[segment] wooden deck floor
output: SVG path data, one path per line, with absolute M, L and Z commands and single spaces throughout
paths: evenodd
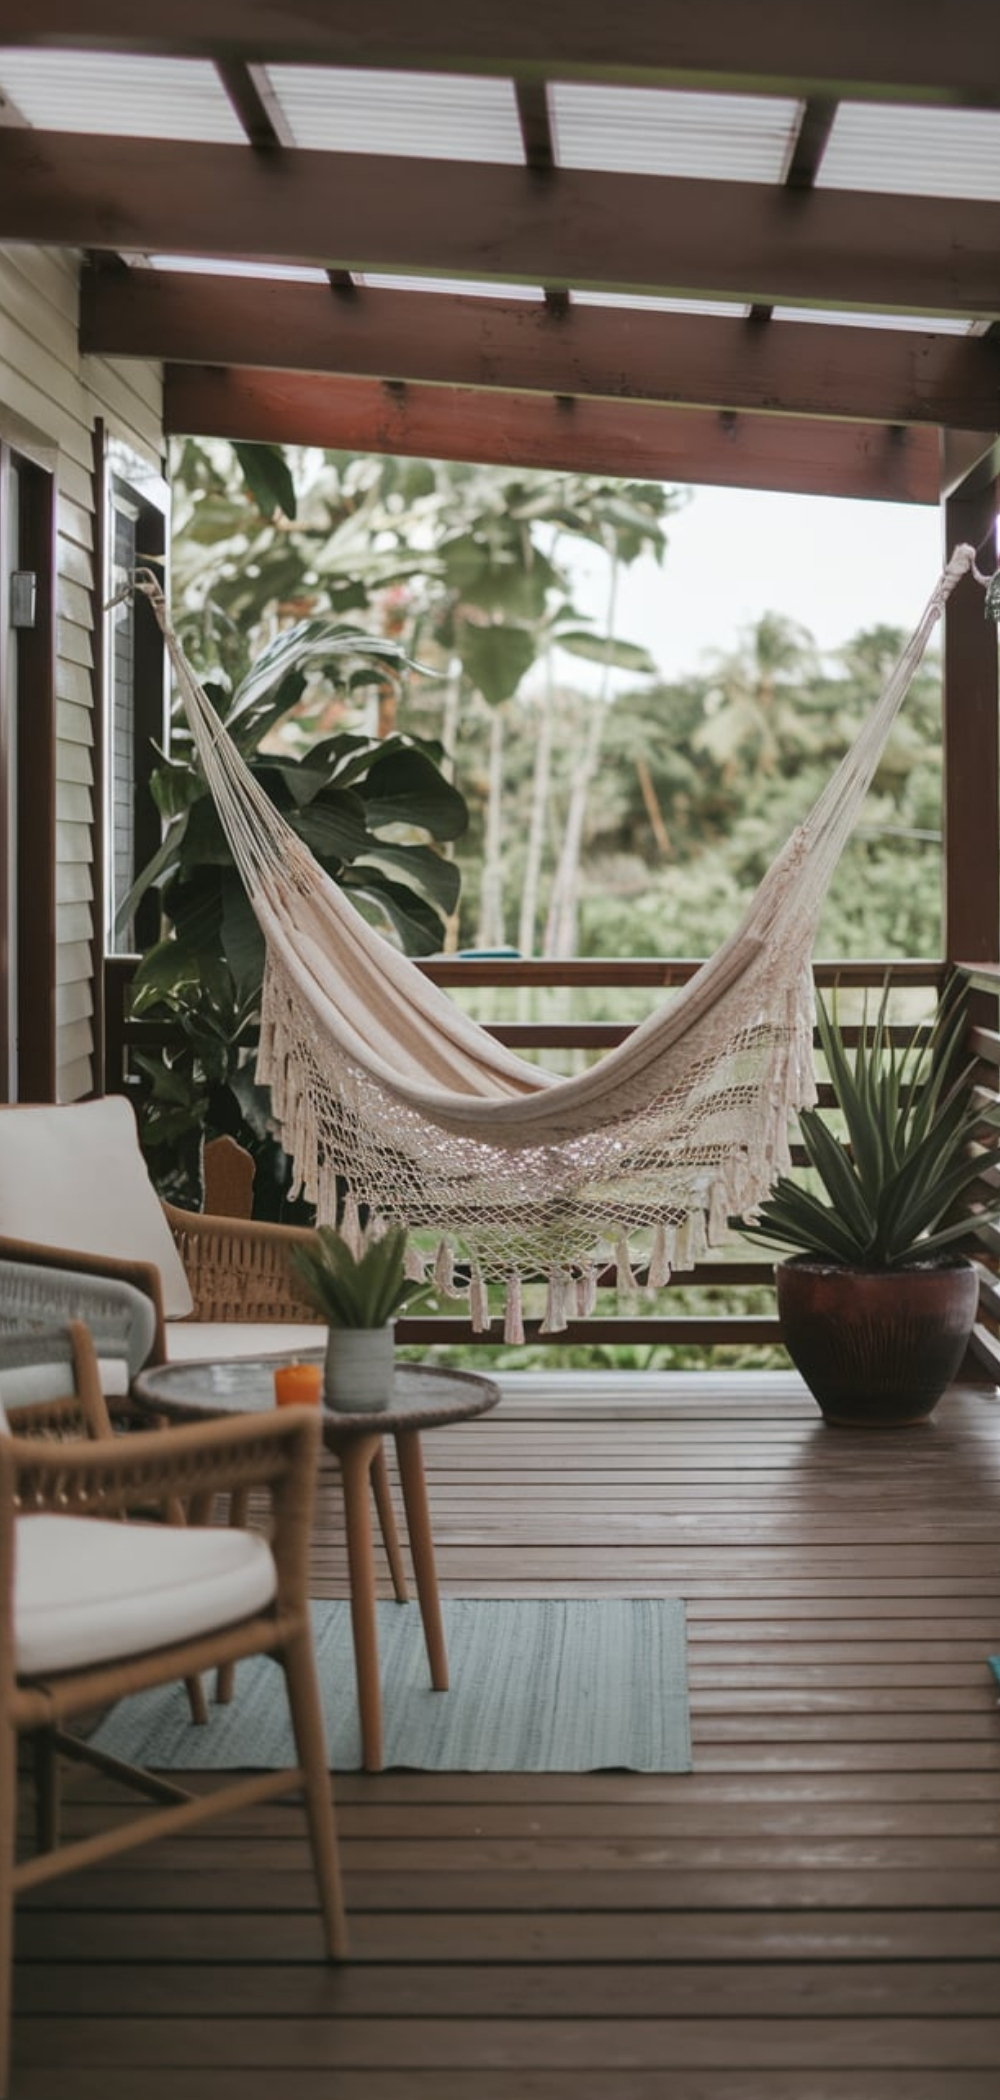
M 791 1381 L 712 1378 L 615 1387 L 625 1404 L 613 1413 L 607 1382 L 530 1381 L 493 1416 L 425 1439 L 442 1587 L 455 1594 L 666 1593 L 688 1600 L 695 1770 L 690 1776 L 353 1776 L 337 1783 L 355 1959 L 338 1973 L 322 1966 L 298 1815 L 282 1806 L 54 1887 L 20 1915 L 14 2100 L 905 2100 L 997 2100 L 1000 2059 L 1000 1721 L 984 1658 L 1000 1649 L 1000 1397 L 971 1387 L 953 1392 L 925 1428 L 870 1437 L 827 1430 Z M 318 1555 L 316 1591 L 342 1588 L 343 1560 L 335 1541 Z M 75 1825 L 93 1819 L 99 1788 L 76 1779 Z

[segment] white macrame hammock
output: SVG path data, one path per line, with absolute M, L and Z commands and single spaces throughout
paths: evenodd
M 620 1289 L 631 1288 L 633 1262 L 644 1262 L 653 1289 L 724 1241 L 730 1217 L 751 1213 L 790 1163 L 789 1123 L 798 1108 L 814 1103 L 812 947 L 829 880 L 875 772 L 887 735 L 952 588 L 975 567 L 975 549 L 956 548 L 871 715 L 815 804 L 773 862 L 735 931 L 668 1003 L 582 1075 L 560 1079 L 505 1050 L 364 920 L 263 793 L 198 683 L 174 633 L 160 586 L 147 571 L 138 577 L 163 631 L 200 761 L 267 946 L 258 1078 L 270 1087 L 273 1111 L 300 1187 L 323 1224 L 336 1222 L 341 1197 L 341 1229 L 350 1240 L 359 1234 L 358 1209 L 436 1234 L 435 1282 L 450 1293 L 456 1254 L 468 1265 L 471 1326 L 488 1328 L 487 1285 L 505 1285 L 505 1339 L 523 1339 L 522 1286 L 528 1277 L 548 1280 L 545 1332 L 593 1310 L 599 1272 L 614 1262 Z M 415 1274 L 424 1260 L 410 1244 Z

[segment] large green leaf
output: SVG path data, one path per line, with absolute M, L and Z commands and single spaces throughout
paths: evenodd
M 322 798 L 315 800 L 291 817 L 292 826 L 321 861 L 351 862 L 370 840 L 362 799 L 357 795 L 329 790 Z
M 373 865 L 400 876 L 405 884 L 416 889 L 426 897 L 445 915 L 451 913 L 457 904 L 461 883 L 460 874 L 455 862 L 446 860 L 431 847 L 394 845 L 386 842 L 369 842 L 353 864 L 359 871 Z
M 280 510 L 289 521 L 296 518 L 296 499 L 294 483 L 282 449 L 277 445 L 234 441 L 234 450 L 248 488 L 262 515 L 269 520 Z
M 363 659 L 388 676 L 407 666 L 407 654 L 399 643 L 373 636 L 361 630 L 317 617 L 300 621 L 279 635 L 259 656 L 234 696 L 226 723 L 231 733 L 238 728 L 242 739 L 251 723 L 258 738 L 299 699 L 308 677 L 325 671 L 338 680 L 350 659 Z M 296 680 L 297 690 L 283 687 L 286 679 Z
M 634 673 L 653 676 L 657 674 L 658 666 L 654 657 L 642 646 L 619 639 L 602 637 L 581 629 L 558 632 L 558 648 L 577 657 Z
M 360 787 L 370 831 L 377 831 L 396 824 L 416 826 L 428 832 L 435 839 L 445 841 L 459 838 L 467 828 L 468 812 L 464 799 L 420 750 L 401 745 L 377 759 Z
M 188 816 L 185 812 L 169 826 L 160 846 L 140 874 L 119 907 L 116 917 L 116 928 L 120 933 L 127 927 L 138 904 L 150 887 L 165 883 L 180 864 L 184 839 L 188 824 Z
M 396 932 L 405 950 L 412 955 L 427 955 L 440 951 L 442 931 L 441 922 L 435 911 L 412 891 L 382 878 L 372 869 L 365 876 L 353 870 L 344 877 L 343 888 L 359 906 L 369 905 L 363 915 L 383 924 L 387 921 Z
M 511 697 L 536 658 L 537 644 L 534 635 L 523 627 L 496 622 L 482 625 L 463 620 L 460 631 L 459 646 L 466 674 L 489 705 L 497 705 Z
M 527 529 L 507 520 L 491 518 L 481 532 L 463 533 L 444 543 L 440 551 L 446 583 L 462 603 L 473 605 L 483 613 L 502 614 L 509 620 L 539 621 L 544 614 L 549 593 L 559 585 L 559 574 L 537 545 L 533 544 Z
M 184 843 L 184 863 L 187 868 L 202 866 L 229 866 L 232 861 L 232 854 L 215 805 L 207 793 L 189 809 Z
M 241 881 L 233 871 L 224 881 L 222 900 L 222 938 L 224 955 L 234 980 L 238 996 L 247 997 L 260 985 L 264 962 L 265 946 L 262 933 Z

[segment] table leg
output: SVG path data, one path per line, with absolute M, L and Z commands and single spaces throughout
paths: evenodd
M 407 1601 L 408 1591 L 391 1492 L 383 1437 L 371 1466 L 371 1482 L 396 1600 L 400 1602 Z
M 381 1445 L 381 1436 L 360 1436 L 346 1438 L 337 1450 L 343 1481 L 346 1538 L 351 1592 L 351 1611 L 364 1769 L 375 1771 L 382 1769 L 382 1728 L 381 1695 L 377 1642 L 374 1552 L 370 1499 L 371 1464 Z
M 432 1683 L 434 1690 L 446 1691 L 449 1684 L 447 1657 L 440 1608 L 425 1476 L 419 1432 L 415 1430 L 397 1430 L 395 1441 L 412 1557 Z

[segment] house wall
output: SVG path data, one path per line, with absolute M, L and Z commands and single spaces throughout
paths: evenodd
M 56 1003 L 57 1037 L 57 1099 L 70 1100 L 88 1092 L 94 1084 L 92 946 L 96 908 L 93 871 L 95 838 L 94 755 L 98 702 L 94 687 L 95 509 L 93 434 L 96 421 L 162 472 L 161 367 L 149 363 L 81 357 L 78 348 L 78 263 L 70 253 L 22 247 L 0 248 L 0 437 L 42 458 L 52 455 L 57 483 L 57 897 Z

